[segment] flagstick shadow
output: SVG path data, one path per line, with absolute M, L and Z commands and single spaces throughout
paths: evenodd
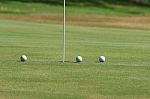
M 69 63 L 71 61 L 63 61 L 65 62 L 61 61 L 57 61 L 63 63 Z

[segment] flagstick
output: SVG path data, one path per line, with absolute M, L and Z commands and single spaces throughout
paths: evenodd
M 66 36 L 65 38 L 66 34 L 65 36 L 66 28 L 65 29 L 66 24 L 66 1 L 64 0 L 64 18 L 63 31 L 63 52 L 64 50 L 63 55 L 63 62 L 65 62 L 66 50 L 65 52 L 66 48 L 66 40 L 65 42 Z

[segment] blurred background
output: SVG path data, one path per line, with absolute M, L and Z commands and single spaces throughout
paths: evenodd
M 67 24 L 88 25 L 92 26 L 111 27 L 120 27 L 149 29 L 149 25 L 148 27 L 150 21 L 149 17 L 150 13 L 150 0 L 66 0 L 66 2 Z M 62 25 L 63 19 L 63 0 L 0 0 L 0 19 L 24 20 L 33 21 L 44 22 L 57 23 L 61 23 Z

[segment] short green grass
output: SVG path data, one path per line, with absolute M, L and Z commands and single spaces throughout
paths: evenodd
M 148 30 L 129 29 L 109 28 L 88 27 L 82 26 L 67 26 L 66 29 L 66 62 L 62 64 L 63 44 L 63 30 L 62 25 L 39 23 L 26 22 L 20 21 L 0 20 L 0 98 L 3 99 L 149 99 L 150 97 L 150 44 L 150 31 Z M 28 62 L 20 62 L 19 57 L 23 54 L 28 55 Z M 99 63 L 97 58 L 101 55 L 106 55 L 106 63 Z M 82 55 L 83 57 L 83 63 L 75 63 L 75 56 Z

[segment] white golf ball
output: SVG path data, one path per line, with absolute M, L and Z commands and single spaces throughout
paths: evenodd
M 27 61 L 27 56 L 25 55 L 21 55 L 20 60 L 23 62 Z
M 100 56 L 99 59 L 100 62 L 105 62 L 106 61 L 105 56 Z
M 82 60 L 83 60 L 81 56 L 77 56 L 76 58 L 76 62 L 82 62 Z

